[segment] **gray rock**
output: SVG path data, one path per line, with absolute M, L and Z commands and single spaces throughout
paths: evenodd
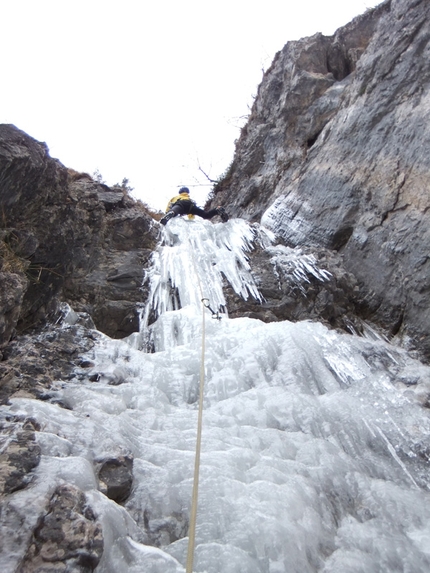
M 122 190 L 110 188 L 93 180 L 90 176 L 66 169 L 59 161 L 50 158 L 46 144 L 36 141 L 12 125 L 0 125 L 0 201 L 5 227 L 0 237 L 0 250 L 2 293 L 0 300 L 0 344 L 6 344 L 16 330 L 22 332 L 35 327 L 41 328 L 48 320 L 55 321 L 62 302 L 68 302 L 75 312 L 90 315 L 98 329 L 113 337 L 120 338 L 138 330 L 138 317 L 133 308 L 146 298 L 142 289 L 143 269 L 155 245 L 158 232 L 153 220 L 141 203 L 135 201 Z
M 90 573 L 94 571 L 99 562 L 103 552 L 104 544 L 101 524 L 97 520 L 94 513 L 87 503 L 84 493 L 74 486 L 68 485 L 58 486 L 51 499 L 46 514 L 42 516 L 33 534 L 31 542 L 20 569 L 21 573 Z
M 428 186 L 430 126 L 430 7 L 428 3 L 398 0 L 384 3 L 339 30 L 330 38 L 319 35 L 286 44 L 265 75 L 249 119 L 238 141 L 233 163 L 225 178 L 215 187 L 213 203 L 224 204 L 230 214 L 258 221 L 271 228 L 288 246 L 330 250 L 340 254 L 345 273 L 354 276 L 358 289 L 352 294 L 354 309 L 359 318 L 378 324 L 390 336 L 429 359 L 430 355 L 430 216 Z
M 346 88 L 350 84 L 360 56 L 366 49 L 374 34 L 381 15 L 389 8 L 386 3 L 376 9 L 365 14 L 339 30 L 331 38 L 319 34 L 293 42 L 287 43 L 283 49 L 277 53 L 271 66 L 265 73 L 248 121 L 243 128 L 237 144 L 233 162 L 225 177 L 215 186 L 213 205 L 224 201 L 229 213 L 257 222 L 267 208 L 282 192 L 284 179 L 290 181 L 299 178 L 301 169 L 307 158 L 308 150 L 314 147 L 323 129 L 337 113 Z
M 45 400 L 56 402 L 55 393 L 51 392 L 52 383 L 59 380 L 67 381 L 78 375 L 82 363 L 81 354 L 90 351 L 98 336 L 96 332 L 77 325 L 66 327 L 59 325 L 37 335 L 24 335 L 16 337 L 3 351 L 4 355 L 0 365 L 0 404 L 8 403 L 9 398 L 13 395 L 19 395 L 29 397 L 35 397 Z
M 126 456 L 122 456 L 107 460 L 102 463 L 99 472 L 100 488 L 105 494 L 109 498 L 119 503 L 125 501 L 129 496 L 131 491 L 133 480 L 133 458 Z
M 28 286 L 28 282 L 23 272 L 21 271 L 16 272 L 0 271 L 0 349 L 6 345 L 12 337 L 15 331 L 21 312 L 24 295 Z
M 15 419 L 1 421 L 0 431 L 5 444 L 0 455 L 0 497 L 24 488 L 31 482 L 32 476 L 31 471 L 40 463 L 41 449 L 35 441 L 35 430 L 40 429 L 34 420 L 28 419 L 23 420 Z
M 361 333 L 363 328 L 362 321 L 357 317 L 355 301 L 358 289 L 354 275 L 346 272 L 340 256 L 326 249 L 293 249 L 281 245 L 265 248 L 258 246 L 249 255 L 253 276 L 264 301 L 259 304 L 253 299 L 244 300 L 235 293 L 231 287 L 226 286 L 226 297 L 230 317 L 246 316 L 268 322 L 284 320 L 294 321 L 305 320 L 318 320 L 330 327 L 337 328 L 350 333 Z

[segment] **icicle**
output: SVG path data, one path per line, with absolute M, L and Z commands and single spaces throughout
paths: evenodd
M 272 239 L 271 232 L 257 231 L 244 221 L 239 219 L 232 220 L 227 224 L 214 224 L 204 221 L 189 221 L 179 218 L 170 221 L 164 232 L 163 241 L 153 255 L 152 264 L 147 276 L 150 292 L 145 312 L 142 318 L 141 331 L 142 338 L 146 341 L 143 346 L 151 346 L 148 342 L 150 335 L 158 350 L 173 345 L 183 344 L 195 335 L 193 322 L 190 318 L 192 311 L 181 312 L 188 307 L 200 309 L 202 298 L 207 299 L 208 305 L 216 316 L 220 313 L 226 314 L 226 303 L 223 292 L 223 286 L 225 280 L 231 285 L 235 292 L 246 300 L 250 296 L 261 302 L 262 298 L 254 281 L 246 254 L 251 250 L 256 239 L 262 244 L 269 244 Z M 151 308 L 158 317 L 176 310 L 176 315 L 162 320 L 148 332 L 148 323 Z M 182 332 L 178 336 L 178 329 Z
M 271 256 L 271 262 L 274 267 L 275 271 L 278 276 L 280 272 L 284 275 L 294 279 L 299 289 L 305 294 L 303 283 L 310 283 L 310 277 L 313 277 L 323 282 L 329 280 L 332 275 L 327 271 L 318 267 L 318 262 L 314 255 L 305 255 L 299 247 L 294 249 L 278 245 L 266 249 Z

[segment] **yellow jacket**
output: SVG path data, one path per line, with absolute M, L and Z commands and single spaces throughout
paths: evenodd
M 169 202 L 166 209 L 166 213 L 170 211 L 171 207 L 177 202 L 183 200 L 191 201 L 194 203 L 190 198 L 188 193 L 180 193 L 180 194 L 172 198 Z M 189 219 L 193 219 L 196 217 L 195 216 L 191 214 L 187 214 Z

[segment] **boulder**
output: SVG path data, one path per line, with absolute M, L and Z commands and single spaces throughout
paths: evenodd
M 124 502 L 129 496 L 131 491 L 133 480 L 133 459 L 128 456 L 119 456 L 119 457 L 106 460 L 102 463 L 99 472 L 100 488 L 105 494 L 109 498 L 119 503 Z
M 104 546 L 102 527 L 86 500 L 85 493 L 70 484 L 58 486 L 51 498 L 45 515 L 42 515 L 37 526 L 34 531 L 29 547 L 19 570 L 23 573 L 43 573 L 48 571 L 54 573 L 64 573 L 68 571 L 75 571 L 81 573 L 90 573 L 94 571 L 98 564 L 102 555 Z

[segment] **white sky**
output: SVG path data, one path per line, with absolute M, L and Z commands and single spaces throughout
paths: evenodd
M 3 83 L 0 92 L 0 123 L 12 123 L 36 139 L 47 143 L 51 155 L 68 167 L 93 174 L 97 169 L 109 185 L 128 179 L 134 190 L 133 195 L 162 210 L 181 184 L 190 186 L 195 198 L 202 206 L 210 186 L 197 186 L 209 183 L 199 170 L 199 165 L 214 180 L 224 172 L 233 158 L 234 142 L 249 110 L 265 69 L 269 67 L 275 54 L 288 41 L 321 32 L 328 35 L 368 8 L 379 4 L 382 0 L 267 0 L 253 3 L 248 0 L 84 0 L 0 0 L 0 44 Z

